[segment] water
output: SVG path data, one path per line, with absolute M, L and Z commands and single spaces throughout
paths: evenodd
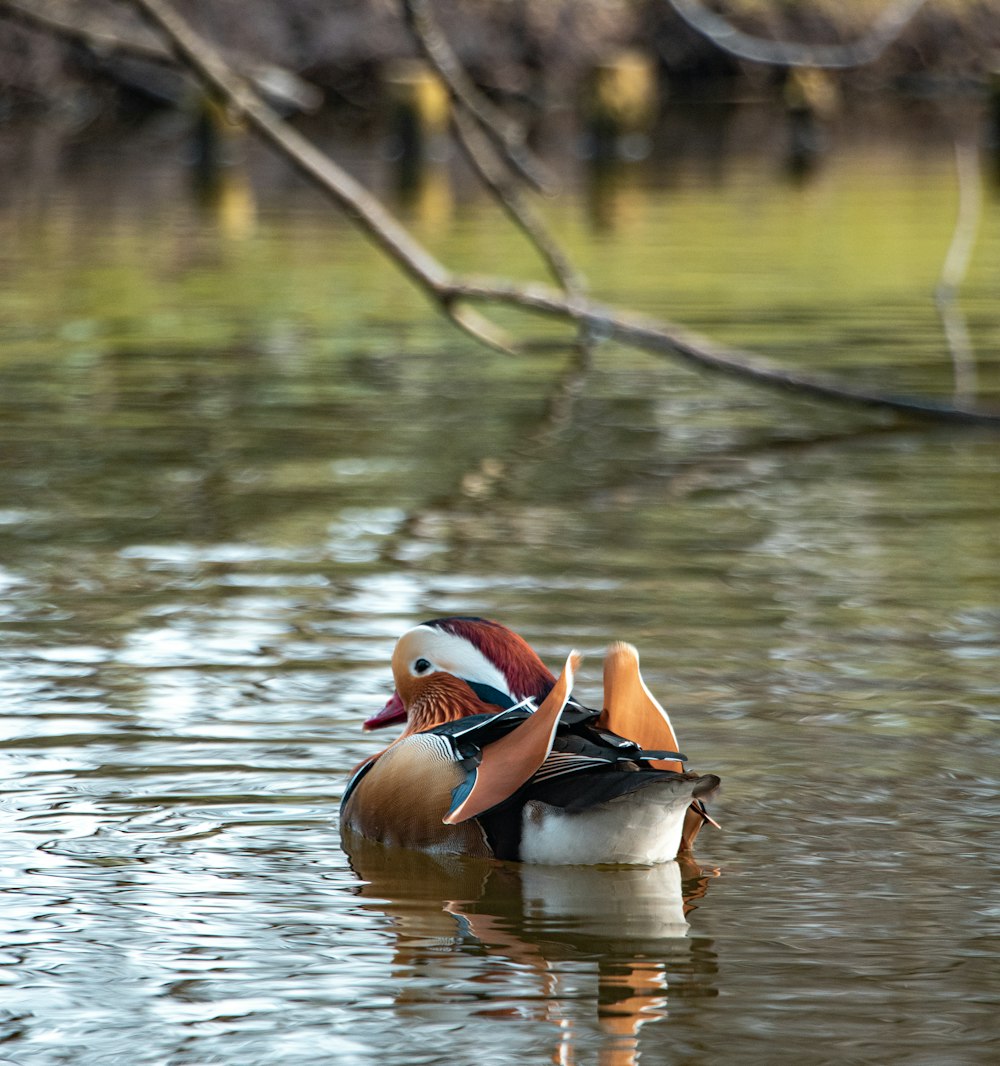
M 485 354 L 442 322 L 309 194 L 258 161 L 259 200 L 214 216 L 195 209 L 163 143 L 171 132 L 153 127 L 7 186 L 0 222 L 0 682 L 5 790 L 0 801 L 0 1059 L 24 1065 L 506 1062 L 696 1063 L 723 1056 L 738 1062 L 990 1063 L 998 1058 L 997 736 L 1000 713 L 1000 449 L 990 433 L 913 427 L 747 389 L 611 346 L 578 372 L 559 349 L 507 359 Z M 666 317 L 785 362 L 923 394 L 950 395 L 954 370 L 931 294 L 951 236 L 957 199 L 949 124 L 923 123 L 919 152 L 901 135 L 847 136 L 805 185 L 789 185 L 757 111 L 730 115 L 729 149 L 712 152 L 679 136 L 608 184 L 580 182 L 550 214 L 602 298 Z M 602 648 L 615 637 L 638 644 L 649 685 L 672 710 L 693 765 L 725 779 L 714 811 L 724 829 L 701 834 L 697 864 L 642 870 L 525 870 L 366 851 L 349 863 L 339 846 L 336 808 L 349 769 L 374 747 L 358 725 L 389 693 L 388 657 L 398 632 L 430 614 L 483 613 L 514 625 L 554 664 L 574 645 L 588 655 L 578 690 L 598 694 Z M 432 180 L 405 209 L 413 226 L 451 261 L 526 277 L 532 256 L 467 187 Z M 982 398 L 998 398 L 998 200 L 987 194 L 961 303 Z M 559 329 L 506 316 L 507 324 L 553 340 Z

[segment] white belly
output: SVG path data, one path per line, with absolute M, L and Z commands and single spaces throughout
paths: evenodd
M 680 795 L 672 796 L 664 789 L 653 787 L 622 796 L 606 804 L 577 813 L 571 813 L 538 801 L 526 803 L 522 816 L 521 860 L 527 863 L 562 865 L 589 865 L 606 863 L 653 864 L 672 861 L 678 852 L 685 813 L 691 801 L 691 790 L 689 785 Z

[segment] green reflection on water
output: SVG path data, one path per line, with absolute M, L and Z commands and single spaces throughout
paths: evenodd
M 255 227 L 230 237 L 175 189 L 154 183 L 116 196 L 117 170 L 100 170 L 57 190 L 41 212 L 4 211 L 0 262 L 0 683 L 11 739 L 3 752 L 18 832 L 4 849 L 25 923 L 3 929 L 41 985 L 14 981 L 33 1055 L 59 1026 L 98 1060 L 134 1043 L 133 1018 L 155 1009 L 149 1056 L 225 1057 L 237 1041 L 252 1062 L 288 1060 L 278 1036 L 291 1013 L 322 1053 L 411 1062 L 392 1036 L 403 1018 L 428 1059 L 448 1036 L 456 1061 L 473 1060 L 484 1043 L 527 1063 L 553 1051 L 559 1018 L 571 1018 L 580 1052 L 607 1048 L 598 1019 L 608 974 L 620 992 L 646 974 L 652 1049 L 667 1039 L 703 1058 L 715 1031 L 743 1061 L 802 1060 L 817 1028 L 845 1060 L 860 1046 L 885 1062 L 900 1049 L 981 1052 L 989 1033 L 979 1008 L 998 992 L 984 941 L 991 934 L 1000 620 L 1000 460 L 995 436 L 909 429 L 716 380 L 612 346 L 578 374 L 562 352 L 500 359 L 454 333 L 347 228 L 302 193 L 263 189 Z M 335 845 L 335 806 L 347 769 L 372 749 L 356 724 L 388 694 L 387 656 L 397 632 L 427 614 L 493 614 L 516 626 L 553 662 L 573 645 L 588 653 L 579 691 L 596 695 L 601 648 L 615 636 L 633 640 L 697 767 L 723 774 L 722 834 L 704 837 L 704 853 L 720 869 L 684 935 L 639 967 L 602 933 L 582 939 L 576 910 L 532 911 L 524 879 L 508 893 L 496 875 L 482 905 L 449 882 L 417 903 L 393 888 L 361 890 Z M 956 210 L 949 141 L 922 145 L 850 143 L 803 186 L 789 186 L 771 159 L 734 154 L 720 167 L 657 156 L 604 186 L 599 219 L 576 194 L 549 209 L 600 295 L 788 360 L 925 393 L 948 393 L 952 371 L 930 296 Z M 484 206 L 445 188 L 414 223 L 449 261 L 519 277 L 535 272 L 529 250 Z M 983 391 L 997 393 L 996 203 L 989 199 L 963 298 Z M 134 1013 L 106 993 L 124 974 Z M 538 983 L 554 938 L 556 988 Z M 926 1023 L 926 995 L 943 1004 L 939 1028 Z M 407 907 L 420 944 L 391 923 Z M 85 1006 L 57 1019 L 51 994 Z M 442 929 L 461 946 L 452 955 L 433 939 Z M 879 994 L 856 1004 L 858 981 Z

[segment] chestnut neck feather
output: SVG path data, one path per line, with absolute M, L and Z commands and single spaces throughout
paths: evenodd
M 423 732 L 448 722 L 472 715 L 497 712 L 498 708 L 481 700 L 464 681 L 444 672 L 439 672 L 430 676 L 415 695 L 407 708 L 407 724 L 402 736 Z

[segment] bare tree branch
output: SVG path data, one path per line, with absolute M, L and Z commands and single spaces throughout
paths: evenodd
M 818 45 L 768 40 L 741 31 L 723 16 L 706 8 L 700 0 L 666 0 L 686 23 L 721 49 L 740 58 L 760 63 L 782 66 L 804 66 L 841 69 L 863 66 L 877 59 L 902 32 L 913 17 L 928 0 L 895 0 L 879 17 L 869 32 L 851 42 L 832 45 Z
M 86 46 L 99 54 L 125 52 L 134 57 L 162 63 L 173 63 L 173 57 L 170 50 L 155 33 L 143 26 L 128 26 L 70 0 L 0 0 L 0 12 L 36 27 Z
M 455 319 L 455 306 L 477 301 L 511 306 L 584 326 L 593 337 L 612 338 L 647 351 L 674 356 L 699 367 L 798 394 L 840 403 L 887 410 L 929 420 L 973 423 L 1000 427 L 1000 412 L 867 391 L 810 375 L 774 368 L 746 353 L 720 348 L 679 328 L 599 306 L 593 302 L 540 285 L 520 286 L 506 280 L 469 279 L 455 276 L 420 245 L 396 219 L 356 181 L 287 124 L 226 66 L 216 50 L 198 36 L 165 0 L 129 0 L 167 33 L 182 60 L 246 119 L 274 147 L 349 214 L 367 236 L 443 310 Z M 502 338 L 492 337 L 498 346 L 505 346 Z
M 462 298 L 508 304 L 549 317 L 568 318 L 586 325 L 595 337 L 613 339 L 647 351 L 674 356 L 696 367 L 809 397 L 851 406 L 888 410 L 929 420 L 1000 426 L 1000 411 L 986 410 L 971 406 L 944 403 L 915 397 L 898 396 L 851 387 L 829 378 L 787 370 L 769 365 L 757 356 L 740 350 L 718 346 L 690 331 L 637 315 L 601 307 L 588 301 L 574 301 L 539 286 L 521 287 L 502 280 L 486 280 L 454 283 L 452 292 Z
M 158 35 L 142 25 L 130 26 L 93 10 L 80 0 L 0 0 L 0 13 L 84 46 L 96 55 L 103 56 L 119 53 L 158 64 L 175 64 L 173 52 Z M 249 79 L 263 96 L 279 106 L 294 108 L 301 111 L 313 111 L 321 105 L 323 98 L 322 92 L 287 69 L 244 57 L 232 56 L 228 60 Z

